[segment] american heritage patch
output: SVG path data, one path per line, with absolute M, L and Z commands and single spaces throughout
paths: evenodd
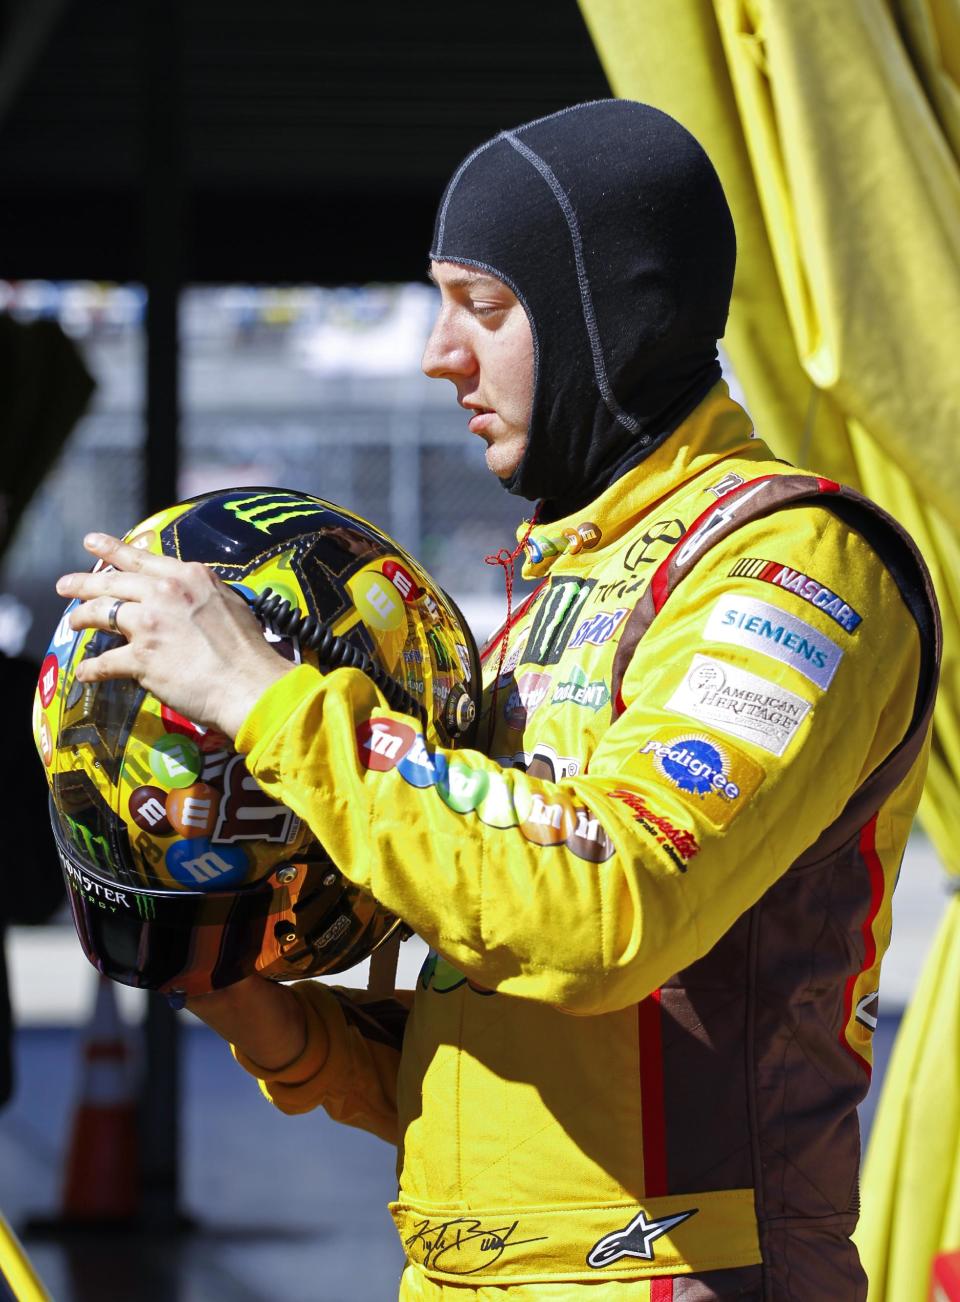
M 775 683 L 734 665 L 695 653 L 692 663 L 667 704 L 669 708 L 729 735 L 748 741 L 778 756 L 782 754 L 811 708 L 809 702 Z

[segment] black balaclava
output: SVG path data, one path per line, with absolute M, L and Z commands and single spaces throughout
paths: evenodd
M 524 498 L 545 499 L 540 518 L 555 519 L 584 506 L 670 435 L 721 376 L 715 341 L 723 335 L 733 278 L 736 236 L 719 179 L 701 146 L 677 121 L 649 106 L 625 100 L 605 100 L 577 105 L 502 133 L 470 154 L 451 177 L 439 208 L 430 257 L 487 270 L 509 286 L 524 306 L 533 333 L 535 366 L 533 406 L 527 447 L 520 465 L 503 486 Z

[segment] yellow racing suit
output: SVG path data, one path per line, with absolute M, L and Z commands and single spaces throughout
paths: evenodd
M 307 982 L 293 987 L 307 1014 L 308 1040 L 301 1057 L 273 1076 L 237 1053 L 279 1109 L 296 1113 L 316 1106 L 398 1144 L 399 1194 L 391 1209 L 407 1254 L 403 1298 L 616 1299 L 697 1302 L 718 1298 L 862 1299 L 866 1288 L 850 1235 L 857 1217 L 858 1105 L 869 1083 L 880 962 L 889 940 L 893 885 L 922 785 L 940 636 L 923 569 L 905 535 L 863 501 L 775 459 L 721 383 L 668 441 L 577 515 L 532 529 L 524 572 L 541 586 L 491 649 L 478 749 L 445 751 L 427 744 L 415 720 L 392 711 L 360 671 L 297 668 L 262 695 L 236 742 L 263 788 L 306 819 L 343 872 L 404 919 L 432 948 L 413 995 L 377 1002 Z

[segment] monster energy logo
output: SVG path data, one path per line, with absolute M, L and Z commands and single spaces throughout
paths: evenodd
M 69 835 L 74 842 L 93 864 L 99 865 L 101 860 L 108 868 L 111 864 L 111 857 L 106 839 L 103 835 L 95 835 L 83 824 L 74 820 L 67 815 L 63 815 Z
M 442 640 L 435 630 L 430 629 L 425 633 L 433 653 L 437 668 L 441 671 L 449 671 L 455 667 L 453 662 Z
M 155 919 L 156 915 L 156 903 L 152 896 L 138 894 L 133 895 L 138 914 L 143 921 L 151 921 Z
M 72 888 L 89 902 L 102 909 L 115 913 L 118 905 L 129 910 L 130 905 L 125 892 L 118 890 L 88 876 L 58 849 L 58 852 L 63 869 Z
M 237 519 L 267 534 L 273 528 L 294 518 L 322 514 L 327 510 L 324 504 L 307 502 L 303 497 L 293 493 L 277 493 L 273 494 L 259 494 L 249 497 L 233 499 L 222 504 L 224 509 L 234 514 Z
M 571 577 L 553 579 L 549 588 L 540 603 L 523 656 L 525 662 L 543 666 L 558 663 L 571 635 L 575 623 L 594 584 L 594 580 Z

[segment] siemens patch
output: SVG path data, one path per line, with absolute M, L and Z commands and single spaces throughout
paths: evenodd
M 862 616 L 837 594 L 814 578 L 780 563 L 760 558 L 742 558 L 730 570 L 730 577 L 745 577 L 767 582 L 791 592 L 823 612 L 849 633 L 853 633 L 862 621 Z
M 828 688 L 844 653 L 838 645 L 804 621 L 766 602 L 739 595 L 723 595 L 711 610 L 705 629 L 705 637 L 709 640 L 747 647 L 791 666 L 821 689 Z

